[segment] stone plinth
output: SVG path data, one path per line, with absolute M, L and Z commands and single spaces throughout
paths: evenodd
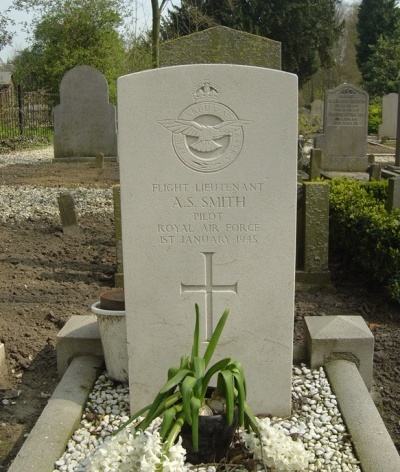
M 309 317 L 305 317 L 306 331 L 306 343 L 310 359 L 310 364 L 311 368 L 317 368 L 324 365 L 327 359 L 337 358 L 341 359 L 354 360 L 358 366 L 361 375 L 368 389 L 372 388 L 373 368 L 374 337 L 365 322 L 361 316 L 333 316 Z
M 72 359 L 81 356 L 96 356 L 103 357 L 103 350 L 96 316 L 92 315 L 80 316 L 82 315 L 73 315 L 67 322 L 57 335 L 57 370 L 60 377 L 65 373 Z

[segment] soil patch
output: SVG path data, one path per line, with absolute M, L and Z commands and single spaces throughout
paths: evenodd
M 20 223 L 0 223 L 0 340 L 5 344 L 7 372 L 0 377 L 0 470 L 6 470 L 33 426 L 58 382 L 56 367 L 56 335 L 71 315 L 85 315 L 90 313 L 90 306 L 105 289 L 113 287 L 116 261 L 113 219 L 109 213 L 86 216 L 80 223 L 81 232 L 77 237 L 66 237 L 62 232 L 60 222 L 56 220 L 42 219 Z M 390 303 L 380 292 L 365 288 L 358 275 L 345 273 L 340 265 L 332 265 L 334 290 L 315 290 L 296 293 L 295 329 L 297 342 L 301 340 L 304 316 L 324 316 L 342 314 L 363 316 L 375 336 L 375 383 L 382 397 L 382 415 L 396 445 L 400 451 L 400 384 L 398 380 L 400 372 L 400 307 Z M 35 185 L 54 187 L 91 187 L 108 188 L 118 182 L 118 167 L 116 163 L 106 162 L 104 169 L 98 169 L 91 163 L 48 163 L 6 166 L 0 169 L 0 185 Z

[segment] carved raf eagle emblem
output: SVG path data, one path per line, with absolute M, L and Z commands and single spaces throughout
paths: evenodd
M 243 125 L 251 123 L 249 120 L 236 120 L 224 121 L 215 125 L 203 125 L 196 122 L 180 119 L 174 120 L 163 120 L 159 122 L 161 124 L 166 128 L 174 133 L 199 138 L 189 146 L 199 152 L 210 152 L 222 147 L 216 141 L 226 136 L 231 136 L 236 131 L 240 129 Z
M 232 109 L 220 102 L 221 91 L 212 81 L 206 80 L 195 87 L 193 94 L 195 102 L 185 108 L 176 119 L 164 119 L 156 122 L 172 133 L 172 141 L 175 152 L 182 163 L 191 169 L 200 172 L 215 172 L 223 169 L 235 161 L 242 149 L 243 143 L 244 126 L 253 122 L 240 119 Z

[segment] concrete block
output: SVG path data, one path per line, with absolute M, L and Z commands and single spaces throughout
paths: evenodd
M 103 357 L 103 352 L 96 315 L 88 315 L 84 316 L 74 315 L 68 321 L 60 331 L 57 336 L 57 366 L 59 377 L 63 376 L 73 358 L 87 355 Z
M 305 332 L 306 344 L 310 361 L 311 368 L 317 368 L 324 365 L 327 359 L 338 358 L 355 360 L 358 368 L 368 390 L 372 388 L 373 368 L 374 339 L 372 334 L 361 316 L 326 316 L 318 317 L 305 317 L 306 328 Z

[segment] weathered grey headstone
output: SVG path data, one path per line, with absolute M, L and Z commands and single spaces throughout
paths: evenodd
M 382 122 L 379 126 L 378 131 L 378 138 L 381 139 L 384 137 L 392 138 L 396 138 L 397 126 L 398 100 L 398 93 L 391 93 L 382 97 Z
M 329 233 L 329 184 L 325 182 L 303 182 L 305 213 L 305 222 L 304 229 L 305 233 L 304 264 L 304 270 L 307 272 L 320 273 L 324 273 L 328 272 L 328 255 Z
M 75 208 L 75 205 L 73 197 L 70 192 L 62 192 L 58 197 L 58 204 L 60 213 L 60 217 L 63 229 L 63 233 L 69 236 L 73 236 L 78 234 L 79 230 Z
M 201 310 L 201 337 L 205 346 L 223 310 L 229 307 L 231 313 L 214 360 L 230 355 L 243 363 L 248 383 L 248 400 L 255 411 L 283 415 L 290 413 L 295 252 L 297 120 L 297 79 L 294 75 L 270 69 L 232 65 L 189 65 L 152 70 L 119 78 L 118 86 L 119 156 L 120 160 L 125 291 L 128 339 L 130 389 L 133 410 L 150 402 L 166 378 L 166 368 L 178 364 L 181 355 L 190 353 L 194 320 L 194 304 L 199 303 Z
M 281 43 L 273 40 L 222 26 L 218 26 L 196 33 L 190 34 L 177 39 L 165 42 L 160 45 L 160 64 L 162 67 L 167 66 L 191 64 L 206 64 L 217 63 L 249 65 L 277 69 L 281 70 Z
M 98 153 L 95 158 L 95 166 L 98 168 L 102 168 L 104 163 L 104 154 L 102 153 Z
M 321 167 L 322 153 L 320 149 L 312 148 L 310 154 L 310 180 L 314 180 L 320 178 L 321 174 Z
M 324 108 L 324 101 L 320 99 L 315 99 L 311 104 L 311 118 L 314 122 L 318 122 L 321 126 L 321 130 L 323 126 Z
M 116 113 L 113 105 L 109 103 L 108 88 L 107 82 L 103 74 L 93 67 L 87 66 L 77 66 L 66 73 L 61 81 L 60 90 L 60 104 L 54 108 L 54 154 L 55 158 L 95 157 L 99 152 L 108 157 L 117 155 Z
M 386 207 L 388 211 L 390 211 L 395 208 L 400 208 L 400 177 L 392 177 L 388 179 L 389 188 L 388 189 L 388 199 Z
M 380 163 L 371 163 L 369 167 L 369 180 L 372 181 L 380 181 L 381 179 L 381 166 L 378 164 Z
M 367 146 L 368 110 L 369 98 L 367 92 L 349 84 L 343 84 L 338 87 L 326 92 L 324 110 L 324 134 L 317 137 L 316 146 L 322 150 L 322 169 L 326 171 L 361 172 L 366 172 L 368 167 Z

